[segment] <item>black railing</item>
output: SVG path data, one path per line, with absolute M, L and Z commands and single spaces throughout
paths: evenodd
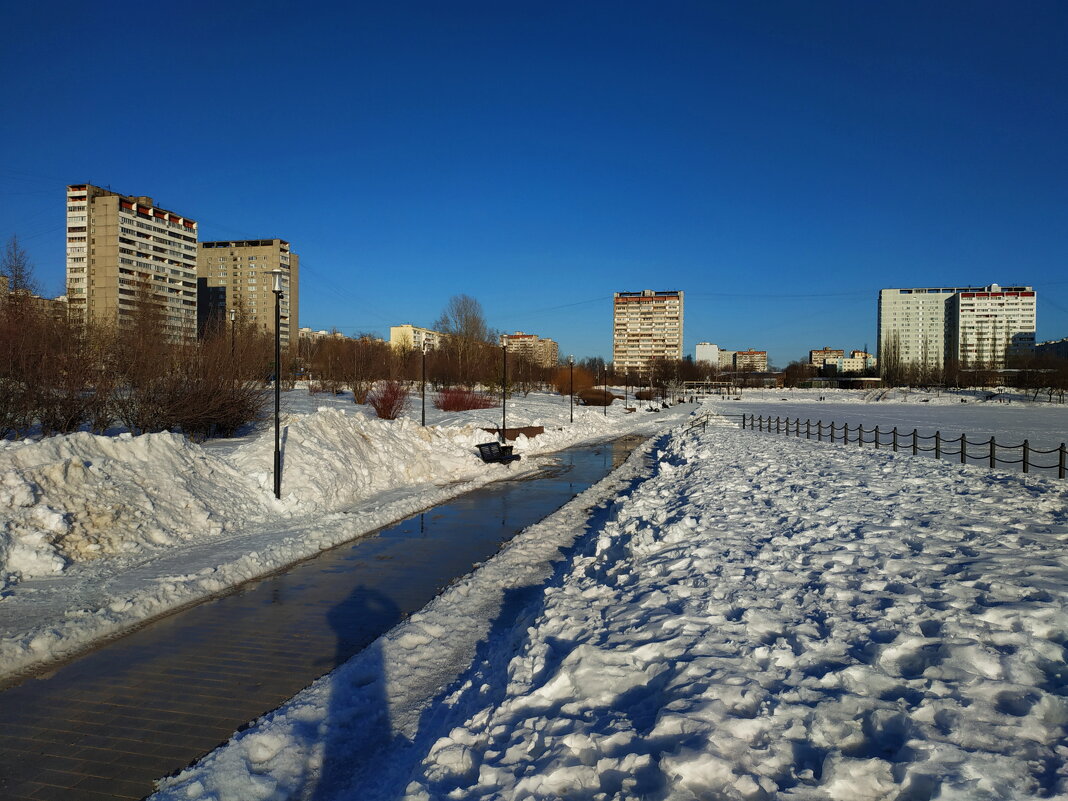
M 994 435 L 987 440 L 971 441 L 963 433 L 958 437 L 943 437 L 938 430 L 932 435 L 919 435 L 915 428 L 910 432 L 900 432 L 896 426 L 888 430 L 877 427 L 869 428 L 817 421 L 742 414 L 742 428 L 776 433 L 809 439 L 842 444 L 872 445 L 876 448 L 889 447 L 895 452 L 909 451 L 914 455 L 933 452 L 935 459 L 959 455 L 961 464 L 984 462 L 992 469 L 1000 465 L 1022 465 L 1022 472 L 1029 473 L 1032 469 L 1057 470 L 1057 478 L 1066 478 L 1066 444 L 1062 442 L 1059 447 L 1046 450 L 1033 448 L 1026 438 L 1020 445 L 1007 445 L 997 442 Z M 1031 461 L 1031 456 L 1057 454 L 1057 464 L 1036 464 Z M 1020 451 L 1020 459 L 1003 459 L 997 454 L 1008 451 Z M 929 447 L 919 443 L 934 440 Z

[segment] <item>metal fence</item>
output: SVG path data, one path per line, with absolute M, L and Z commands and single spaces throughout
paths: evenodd
M 877 426 L 870 428 L 817 421 L 742 414 L 742 429 L 756 430 L 841 444 L 872 445 L 877 449 L 886 447 L 896 452 L 905 451 L 917 455 L 921 453 L 933 453 L 936 459 L 958 456 L 961 464 L 988 464 L 991 469 L 1001 465 L 1022 465 L 1022 472 L 1029 473 L 1033 470 L 1057 470 L 1057 478 L 1064 479 L 1066 475 L 1066 446 L 1063 441 L 1059 447 L 1047 450 L 1037 449 L 1031 446 L 1028 439 L 1017 445 L 1000 444 L 993 435 L 987 440 L 971 441 L 963 433 L 958 437 L 943 437 L 938 430 L 932 435 L 919 435 L 915 428 L 910 432 L 899 432 L 897 427 L 887 430 Z M 1057 454 L 1056 464 L 1033 463 L 1032 456 Z M 999 453 L 1019 452 L 1019 458 L 1011 459 L 1000 458 Z

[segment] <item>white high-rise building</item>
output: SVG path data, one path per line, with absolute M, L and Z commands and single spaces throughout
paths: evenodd
M 695 361 L 698 363 L 704 362 L 714 368 L 718 369 L 720 358 L 720 347 L 716 344 L 705 342 L 701 342 L 696 344 L 695 351 Z
M 680 291 L 663 291 L 645 290 L 638 292 L 614 292 L 613 360 L 616 372 L 647 371 L 655 360 L 681 360 L 683 353 L 683 307 L 684 293 Z
M 947 360 L 954 359 L 963 366 L 977 363 L 981 351 L 985 366 L 1004 366 L 1005 356 L 1033 349 L 1035 324 L 1035 294 L 1031 287 L 1003 287 L 993 284 L 985 287 L 894 288 L 880 290 L 878 310 L 878 362 L 885 369 L 892 365 L 942 368 Z
M 1006 365 L 1006 358 L 1030 355 L 1035 350 L 1036 295 L 1031 287 L 1003 287 L 993 284 L 980 291 L 961 292 L 949 300 L 949 358 L 955 358 L 962 368 L 976 367 L 1001 368 Z

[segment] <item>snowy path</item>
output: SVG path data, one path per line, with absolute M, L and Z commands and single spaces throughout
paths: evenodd
M 1054 482 L 892 454 L 774 438 L 724 427 L 673 436 L 649 479 L 625 486 L 610 515 L 594 515 L 576 550 L 550 580 L 547 562 L 582 529 L 586 507 L 613 489 L 598 489 L 518 537 L 510 548 L 360 655 L 167 786 L 160 799 L 375 798 L 791 799 L 1068 798 L 1068 673 L 1064 650 L 1068 639 L 1065 489 Z M 380 749 L 349 785 L 332 770 L 371 747 Z M 516 596 L 511 610 L 502 588 L 534 579 L 545 586 Z M 632 461 L 616 482 L 643 475 L 639 462 Z M 325 758 L 328 776 L 316 787 Z
M 367 533 L 507 475 L 536 470 L 541 456 L 574 444 L 660 430 L 688 416 L 695 407 L 679 406 L 658 414 L 625 415 L 620 408 L 607 415 L 581 408 L 573 425 L 562 425 L 517 445 L 525 460 L 511 468 L 480 463 L 473 445 L 489 436 L 473 424 L 423 428 L 410 421 L 382 422 L 351 410 L 327 409 L 286 419 L 288 439 L 283 500 L 271 496 L 272 437 L 269 430 L 236 443 L 203 447 L 170 433 L 113 438 L 79 434 L 33 442 L 0 442 L 0 679 L 77 652 L 96 642 Z M 568 414 L 558 398 L 533 398 L 515 403 L 514 419 L 523 424 L 557 422 Z M 556 414 L 547 420 L 529 411 Z

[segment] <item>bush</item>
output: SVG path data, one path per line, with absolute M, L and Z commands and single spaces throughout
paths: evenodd
M 654 390 L 641 390 L 634 393 L 635 399 L 641 401 L 652 401 L 658 397 L 658 393 Z
M 552 378 L 552 383 L 557 392 L 561 395 L 569 395 L 571 388 L 572 368 L 565 366 L 556 369 Z M 574 382 L 573 386 L 576 396 L 594 385 L 594 376 L 588 370 L 576 366 L 573 370 Z
M 458 388 L 445 388 L 436 394 L 434 401 L 434 406 L 441 411 L 453 412 L 492 408 L 499 405 L 495 397 L 468 389 Z
M 590 406 L 610 406 L 614 400 L 622 398 L 604 390 L 603 388 L 590 388 L 576 394 L 583 404 Z
M 406 407 L 409 396 L 409 388 L 405 382 L 391 380 L 379 383 L 367 396 L 367 400 L 374 409 L 380 419 L 395 420 Z

